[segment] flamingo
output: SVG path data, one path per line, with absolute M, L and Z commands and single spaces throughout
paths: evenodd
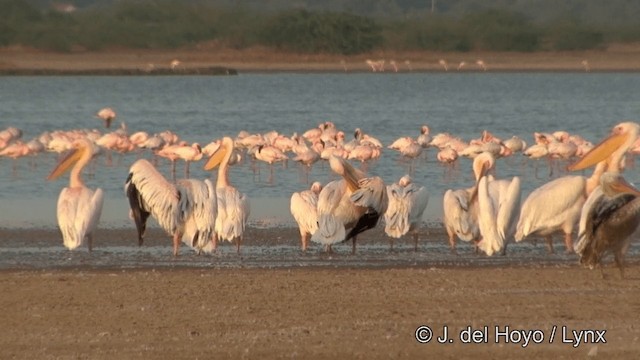
M 439 61 L 439 65 L 440 65 L 445 69 L 443 70 L 448 71 L 448 65 L 446 61 L 447 60 L 441 59 Z
M 135 223 L 138 235 L 138 246 L 143 245 L 147 219 L 151 215 L 155 218 L 161 227 L 172 237 L 173 247 L 173 255 L 178 256 L 181 241 L 193 248 L 198 253 L 209 253 L 216 249 L 212 241 L 214 235 L 214 223 L 216 218 L 217 206 L 216 190 L 210 180 L 180 179 L 175 184 L 168 182 L 156 168 L 145 159 L 138 159 L 130 168 L 128 177 L 125 184 L 125 193 L 129 201 L 132 217 Z
M 110 128 L 112 122 L 117 116 L 116 112 L 110 107 L 105 107 L 98 111 L 95 116 L 100 119 L 104 121 L 105 128 Z
M 70 176 L 69 187 L 62 188 L 57 203 L 57 217 L 59 228 L 62 234 L 64 246 L 70 250 L 78 248 L 86 239 L 89 252 L 92 251 L 93 239 L 102 211 L 104 195 L 102 189 L 91 190 L 87 187 L 81 177 L 82 171 L 99 150 L 95 144 L 87 139 L 80 138 L 72 143 L 73 150 L 64 156 L 47 178 L 47 180 L 54 180 L 60 176 L 73 165 Z
M 188 145 L 180 146 L 173 150 L 175 155 L 179 158 L 185 161 L 185 178 L 189 178 L 189 166 L 191 162 L 198 161 L 203 157 L 202 148 L 198 143 L 193 143 L 192 145 Z
M 293 193 L 290 200 L 290 211 L 298 225 L 301 237 L 301 247 L 302 251 L 306 251 L 311 235 L 318 229 L 318 215 L 317 210 L 318 196 L 322 188 L 321 182 L 314 182 L 308 190 Z
M 418 241 L 418 234 L 417 230 L 422 222 L 422 216 L 428 203 L 429 195 L 425 188 L 414 183 L 409 175 L 404 175 L 397 183 L 387 186 L 387 192 L 389 201 L 387 209 L 384 215 L 385 225 L 385 233 L 391 238 L 390 245 L 393 250 L 394 238 L 400 238 L 410 232 L 412 232 L 414 243 L 414 251 L 417 251 Z
M 222 138 L 222 146 L 212 155 L 204 166 L 204 170 L 211 170 L 219 166 L 216 184 L 216 190 L 218 202 L 217 215 L 215 222 L 215 228 L 216 238 L 213 246 L 217 246 L 217 241 L 225 240 L 231 242 L 236 241 L 236 250 L 239 254 L 241 244 L 244 239 L 244 234 L 246 225 L 250 212 L 250 205 L 248 197 L 230 184 L 228 172 L 230 159 L 233 157 L 234 142 L 231 138 L 226 136 Z

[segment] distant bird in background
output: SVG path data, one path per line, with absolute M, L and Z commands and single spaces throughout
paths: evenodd
M 110 128 L 112 122 L 116 117 L 117 115 L 115 111 L 110 107 L 106 107 L 97 112 L 95 116 L 103 120 L 105 125 L 105 128 Z
M 439 60 L 439 64 L 443 67 L 445 71 L 448 71 L 448 65 L 446 61 L 447 60 L 441 59 Z

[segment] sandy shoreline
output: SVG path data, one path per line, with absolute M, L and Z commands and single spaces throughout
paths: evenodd
M 367 65 L 366 60 L 385 61 L 385 72 L 403 72 L 420 71 L 445 72 L 439 60 L 446 60 L 449 72 L 478 72 L 484 70 L 475 63 L 481 59 L 486 65 L 486 71 L 510 72 L 515 71 L 566 71 L 583 72 L 587 70 L 595 72 L 610 71 L 640 71 L 640 45 L 614 45 L 605 50 L 568 52 L 504 53 L 477 52 L 461 53 L 413 52 L 379 52 L 355 56 L 293 54 L 276 52 L 266 49 L 249 49 L 241 50 L 202 45 L 192 49 L 162 50 L 113 50 L 97 52 L 52 53 L 20 48 L 0 49 L 0 74 L 118 74 L 196 74 L 201 73 L 226 74 L 225 69 L 236 70 L 240 73 L 251 72 L 370 72 L 371 68 Z M 170 63 L 178 59 L 179 65 L 172 69 Z M 464 66 L 457 70 L 462 62 Z
M 584 358 L 597 352 L 596 358 L 635 359 L 640 351 L 640 331 L 635 314 L 640 310 L 640 264 L 636 255 L 630 257 L 624 281 L 608 259 L 603 280 L 597 272 L 581 268 L 574 258 L 563 254 L 547 255 L 542 247 L 518 243 L 506 258 L 475 256 L 467 244 L 460 244 L 458 257 L 449 253 L 442 232 L 432 229 L 416 254 L 407 238 L 396 253 L 389 254 L 386 241 L 377 228 L 368 233 L 356 255 L 349 255 L 350 245 L 340 246 L 338 254 L 328 259 L 315 250 L 302 256 L 297 248 L 297 231 L 293 228 L 251 229 L 241 257 L 227 244 L 218 256 L 196 256 L 183 246 L 179 259 L 173 261 L 169 238 L 157 229 L 152 229 L 143 248 L 136 247 L 134 229 L 102 229 L 95 252 L 89 255 L 84 248 L 71 253 L 62 248 L 56 229 L 0 229 L 3 245 L 0 258 L 30 256 L 40 247 L 45 262 L 61 257 L 65 266 L 49 268 L 4 268 L 0 272 L 0 303 L 4 311 L 1 320 L 7 330 L 0 334 L 0 358 L 89 358 L 93 359 L 204 358 L 407 358 L 429 357 L 458 359 L 523 358 Z M 152 259 L 144 266 L 102 266 L 100 262 L 113 251 L 104 249 L 124 248 L 117 258 L 133 252 Z M 308 265 L 252 268 L 251 257 L 273 257 L 263 248 L 273 248 L 277 254 L 274 261 L 284 262 L 290 256 Z M 495 331 L 504 332 L 506 328 L 536 331 L 540 344 L 509 343 Z M 447 325 L 451 343 L 439 344 L 434 337 L 428 345 L 416 342 L 414 333 L 420 325 L 429 325 L 438 337 Z M 605 343 L 572 345 L 572 330 L 604 330 Z M 469 326 L 482 332 L 487 325 L 486 343 L 466 344 L 459 336 Z M 372 266 L 359 260 L 375 261 L 378 252 L 382 258 L 396 259 L 387 266 Z M 539 261 L 523 261 L 518 253 L 524 249 L 537 253 Z M 434 261 L 442 258 L 467 260 L 468 265 Z M 204 261 L 194 266 L 184 265 L 180 262 Z M 558 332 L 549 343 L 554 324 Z M 145 253 L 154 247 L 159 254 Z M 28 246 L 23 255 L 20 246 Z M 218 266 L 226 261 L 232 266 Z M 562 326 L 566 332 L 563 343 Z
M 604 281 L 580 268 L 565 269 L 539 267 L 494 269 L 401 269 L 367 270 L 358 269 L 234 270 L 24 271 L 0 271 L 0 288 L 5 330 L 0 337 L 0 357 L 5 358 L 129 358 L 415 358 L 420 357 L 461 358 L 584 358 L 596 354 L 596 358 L 634 359 L 640 350 L 639 331 L 636 316 L 640 303 L 640 267 L 634 265 L 627 280 L 611 279 Z M 506 329 L 539 330 L 544 340 L 539 344 L 509 343 L 495 332 Z M 440 344 L 434 338 L 429 344 L 419 344 L 414 337 L 415 330 L 422 325 L 431 326 L 437 338 L 446 324 L 452 343 Z M 588 343 L 573 347 L 571 329 L 606 330 L 603 343 Z M 460 332 L 469 326 L 478 331 L 487 326 L 486 344 L 465 344 Z M 550 343 L 553 326 L 566 329 L 564 340 L 560 329 Z

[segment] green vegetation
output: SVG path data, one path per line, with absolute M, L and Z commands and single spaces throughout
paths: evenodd
M 579 50 L 599 48 L 612 41 L 623 42 L 640 41 L 640 23 L 622 20 L 617 23 L 604 23 L 592 20 L 599 9 L 596 2 L 586 0 L 582 3 L 569 0 L 556 13 L 574 14 L 570 16 L 552 16 L 538 7 L 533 8 L 532 2 L 456 0 L 435 2 L 433 14 L 426 0 L 370 1 L 368 8 L 355 1 L 327 1 L 321 9 L 316 1 L 294 10 L 281 5 L 270 11 L 255 6 L 241 7 L 234 1 L 204 1 L 148 0 L 107 2 L 75 1 L 83 6 L 73 13 L 58 13 L 47 4 L 26 0 L 0 0 L 0 46 L 21 45 L 56 51 L 70 51 L 74 49 L 98 50 L 113 47 L 138 48 L 177 48 L 213 40 L 234 48 L 242 48 L 258 45 L 300 53 L 359 54 L 379 49 L 394 50 L 466 51 L 477 50 L 500 51 Z M 621 1 L 612 1 L 623 10 Z M 486 3 L 494 3 L 494 7 L 488 7 Z M 307 3 L 301 0 L 298 5 Z

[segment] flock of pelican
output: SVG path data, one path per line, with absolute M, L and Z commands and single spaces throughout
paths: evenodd
M 408 175 L 402 176 L 397 183 L 386 185 L 381 177 L 367 174 L 366 162 L 379 157 L 385 146 L 377 139 L 357 128 L 351 141 L 347 141 L 343 132 L 330 122 L 325 122 L 301 135 L 286 137 L 274 131 L 264 134 L 241 133 L 234 139 L 226 136 L 205 146 L 186 143 L 169 131 L 152 135 L 140 132 L 128 136 L 126 126 L 103 135 L 94 130 L 45 133 L 26 144 L 21 141 L 22 131 L 13 127 L 0 132 L 0 155 L 16 158 L 12 149 L 40 143 L 39 151 L 67 152 L 47 178 L 52 181 L 71 168 L 69 185 L 60 192 L 57 209 L 57 218 L 65 247 L 75 249 L 86 241 L 90 250 L 101 213 L 104 195 L 101 189 L 91 190 L 84 183 L 80 174 L 101 150 L 123 152 L 149 148 L 155 154 L 152 160 L 138 159 L 130 166 L 124 189 L 141 246 L 143 242 L 148 216 L 152 216 L 172 239 L 174 255 L 178 255 L 181 242 L 199 252 L 214 252 L 220 241 L 234 242 L 239 253 L 250 211 L 249 198 L 230 183 L 229 168 L 247 155 L 270 164 L 289 159 L 288 152 L 294 153 L 292 159 L 308 167 L 323 159 L 339 178 L 324 185 L 315 181 L 309 189 L 291 195 L 290 210 L 299 226 L 302 250 L 306 250 L 310 240 L 323 245 L 327 251 L 332 251 L 332 245 L 352 240 L 352 251 L 356 252 L 356 240 L 359 234 L 374 227 L 383 219 L 385 233 L 393 240 L 411 233 L 417 250 L 418 233 L 429 198 L 428 192 Z M 467 188 L 446 190 L 443 199 L 443 221 L 451 248 L 455 253 L 457 239 L 473 242 L 484 254 L 505 253 L 509 241 L 519 242 L 532 235 L 545 237 L 549 252 L 553 252 L 552 234 L 563 233 L 566 252 L 575 252 L 585 266 L 601 268 L 602 256 L 611 251 L 623 277 L 624 257 L 633 233 L 640 221 L 640 192 L 622 177 L 626 155 L 637 152 L 640 124 L 625 121 L 614 127 L 609 137 L 596 146 L 578 136 L 563 132 L 534 134 L 535 145 L 529 146 L 520 138 L 499 139 L 485 130 L 479 139 L 466 142 L 447 133 L 431 135 L 428 126 L 421 126 L 419 134 L 399 138 L 387 147 L 410 159 L 418 158 L 429 147 L 438 148 L 437 158 L 444 163 L 454 163 L 459 155 L 473 158 L 474 182 Z M 595 167 L 591 176 L 568 175 L 552 180 L 533 191 L 521 202 L 521 177 L 499 178 L 496 169 L 496 160 L 520 152 L 530 157 L 578 160 L 569 166 L 570 172 Z M 218 168 L 217 181 L 189 179 L 188 163 L 207 158 L 203 168 L 208 171 Z M 157 168 L 155 156 L 163 156 L 173 163 L 172 179 L 166 179 Z M 116 114 L 111 108 L 95 114 L 109 127 Z M 175 180 L 175 163 L 178 158 L 185 161 L 185 178 Z M 574 245 L 572 235 L 577 226 L 578 240 Z M 349 160 L 362 161 L 359 170 Z

